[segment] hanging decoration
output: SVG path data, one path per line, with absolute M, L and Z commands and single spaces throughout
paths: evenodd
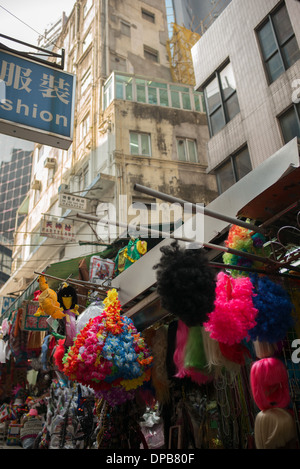
M 64 324 L 63 330 L 64 328 L 63 334 L 66 336 L 65 345 L 67 347 L 71 346 L 76 335 L 76 318 L 78 314 L 77 294 L 75 288 L 71 286 L 64 282 L 58 291 L 57 296 L 59 302 L 65 316 L 62 320 Z
M 253 302 L 258 311 L 256 318 L 256 324 L 249 332 L 250 337 L 254 341 L 258 340 L 262 342 L 276 343 L 284 339 L 287 331 L 294 326 L 293 311 L 293 305 L 288 294 L 282 286 L 272 281 L 266 276 L 261 277 L 253 276 L 251 278 L 253 285 Z
M 55 291 L 50 288 L 46 280 L 44 275 L 40 275 L 38 278 L 39 285 L 41 292 L 38 297 L 39 307 L 34 315 L 37 317 L 43 315 L 49 316 L 49 315 L 55 319 L 60 319 L 66 316 L 65 315 L 57 299 L 57 295 Z
M 256 325 L 256 317 L 258 310 L 254 307 L 253 300 L 253 286 L 249 278 L 246 277 L 234 278 L 222 272 L 217 275 L 216 293 L 216 297 L 214 305 L 214 309 L 208 316 L 208 321 L 204 323 L 204 327 L 210 334 L 211 338 L 228 345 L 233 345 L 239 343 L 244 339 L 249 339 L 248 331 Z
M 121 307 L 116 289 L 111 289 L 104 300 L 105 308 L 100 315 L 90 320 L 77 335 L 73 345 L 63 358 L 63 372 L 70 379 L 90 387 L 96 391 L 98 397 L 103 398 L 111 405 L 118 405 L 134 397 L 137 388 L 150 379 L 152 357 L 141 335 L 137 331 L 131 319 L 120 315 Z
M 184 322 L 188 327 L 201 326 L 214 307 L 215 291 L 215 275 L 209 264 L 204 249 L 187 249 L 180 247 L 177 240 L 170 245 L 161 247 L 162 256 L 159 263 L 155 266 L 157 281 L 157 290 L 164 308 Z
M 246 228 L 235 225 L 231 225 L 228 236 L 225 242 L 226 247 L 240 251 L 254 254 L 263 257 L 269 257 L 269 249 L 264 247 L 266 240 L 262 234 L 258 233 L 254 233 L 250 230 Z M 264 269 L 264 264 L 239 255 L 225 252 L 223 255 L 223 260 L 224 264 L 228 264 L 240 267 L 250 267 L 260 269 Z M 231 275 L 235 277 L 247 275 L 247 271 L 237 270 L 232 270 Z

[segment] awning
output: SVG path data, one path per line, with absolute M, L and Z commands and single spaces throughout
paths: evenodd
M 260 216 L 264 220 L 283 207 L 299 200 L 300 191 L 299 178 L 300 173 L 299 148 L 297 138 L 295 138 L 208 205 L 206 206 L 212 211 L 236 218 L 243 216 L 257 220 Z M 114 279 L 113 286 L 119 287 L 119 298 L 123 307 L 129 315 L 136 317 L 141 328 L 144 324 L 148 324 L 151 319 L 143 314 L 143 307 L 146 307 L 156 320 L 159 316 L 162 307 L 155 301 L 150 301 L 148 306 L 146 298 L 151 298 L 156 281 L 155 272 L 152 267 L 159 261 L 161 256 L 160 247 L 171 242 L 171 239 L 165 239 L 143 257 L 133 266 Z M 223 232 L 227 231 L 229 224 L 211 217 L 204 217 L 204 242 L 209 243 Z M 193 221 L 189 220 L 187 224 Z M 267 200 L 268 204 L 264 205 Z
M 69 277 L 73 279 L 79 279 L 79 264 L 81 260 L 85 259 L 87 267 L 89 268 L 90 260 L 92 256 L 98 256 L 104 258 L 108 258 L 112 256 L 115 252 L 116 248 L 110 248 L 101 252 L 95 253 L 87 256 L 83 256 L 69 260 L 55 263 L 49 265 L 44 271 L 48 275 L 55 277 L 61 278 L 65 280 Z M 39 289 L 39 285 L 36 278 L 17 299 L 10 306 L 5 312 L 1 315 L 0 320 L 2 322 L 4 318 L 9 318 L 11 313 L 16 310 L 21 306 L 24 301 L 32 299 L 34 292 Z M 60 282 L 49 278 L 48 283 L 50 288 L 57 290 L 57 289 Z

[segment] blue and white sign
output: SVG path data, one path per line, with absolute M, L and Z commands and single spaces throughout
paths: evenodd
M 72 142 L 73 136 L 75 87 L 76 79 L 74 75 L 46 65 L 40 64 L 31 60 L 0 49 L 0 132 L 9 135 L 39 143 L 63 149 L 68 149 Z

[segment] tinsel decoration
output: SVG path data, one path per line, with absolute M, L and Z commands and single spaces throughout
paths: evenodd
M 204 325 L 205 330 L 209 332 L 211 338 L 229 345 L 239 343 L 244 339 L 249 339 L 248 331 L 256 325 L 256 317 L 258 310 L 254 307 L 253 300 L 253 286 L 251 280 L 246 277 L 234 278 L 220 271 L 217 277 L 216 294 L 214 309 L 208 316 L 208 320 Z
M 111 289 L 104 301 L 105 306 L 104 310 L 99 316 L 90 319 L 77 335 L 73 345 L 68 350 L 63 359 L 63 373 L 71 380 L 76 381 L 95 390 L 97 396 L 106 400 L 112 406 L 120 404 L 134 397 L 134 391 L 146 381 L 150 380 L 151 372 L 151 364 L 153 359 L 143 338 L 137 331 L 131 319 L 121 315 L 121 307 L 116 289 Z
M 255 276 L 251 277 L 254 289 L 253 302 L 258 311 L 256 319 L 257 324 L 248 332 L 253 341 L 267 342 L 272 343 L 278 342 L 284 339 L 289 329 L 293 327 L 294 323 L 293 312 L 293 305 L 289 296 L 285 289 L 279 284 L 272 281 L 266 276 L 261 277 Z
M 197 249 L 186 249 L 180 246 L 177 240 L 169 245 L 161 248 L 162 255 L 159 263 L 155 266 L 157 281 L 157 291 L 161 299 L 162 306 L 168 311 L 182 321 L 189 327 L 201 325 L 207 318 L 207 314 L 213 310 L 215 295 L 215 275 L 213 271 L 209 266 L 205 251 L 201 248 Z

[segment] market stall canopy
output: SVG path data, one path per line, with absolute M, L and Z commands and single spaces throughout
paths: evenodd
M 280 207 L 298 200 L 300 191 L 299 180 L 299 147 L 297 137 L 283 147 L 259 166 L 252 171 L 207 206 L 212 211 L 237 218 L 244 216 L 258 218 L 258 213 L 250 212 L 250 208 L 255 200 L 255 206 L 263 210 L 266 194 L 272 201 L 272 194 L 274 193 L 274 208 L 276 203 L 275 198 L 279 199 L 281 191 L 285 191 L 285 199 Z M 119 288 L 119 296 L 123 309 L 129 316 L 133 316 L 141 328 L 147 323 L 152 322 L 150 317 L 145 318 L 143 312 L 146 307 L 155 320 L 161 315 L 165 315 L 154 294 L 156 279 L 153 267 L 158 261 L 160 257 L 160 247 L 171 242 L 171 239 L 165 239 L 143 257 L 132 267 L 113 280 L 113 286 Z M 223 232 L 227 231 L 229 224 L 223 221 L 205 216 L 204 223 L 204 243 L 210 243 Z M 193 224 L 193 220 L 188 220 L 185 225 Z M 249 212 L 245 212 L 245 207 L 249 207 Z M 176 239 L 176 229 L 173 234 Z M 274 213 L 269 213 L 270 218 Z M 156 305 L 154 309 L 150 306 Z M 188 226 L 185 231 L 188 233 Z M 263 218 L 266 219 L 267 213 Z M 288 181 L 290 185 L 286 185 Z

